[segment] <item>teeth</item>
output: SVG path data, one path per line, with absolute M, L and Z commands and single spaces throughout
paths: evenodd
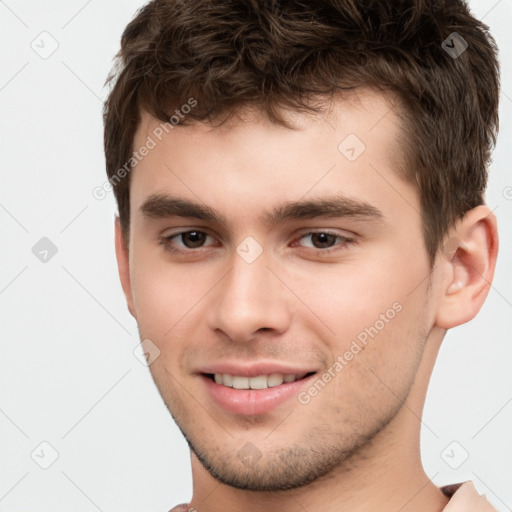
M 237 389 L 266 389 L 266 388 L 278 386 L 284 383 L 290 383 L 302 378 L 306 375 L 305 373 L 301 374 L 279 374 L 261 375 L 253 377 L 235 376 L 227 374 L 218 374 L 217 372 L 214 376 L 215 383 L 219 384 Z
M 268 387 L 274 387 L 282 384 L 284 380 L 284 376 L 281 374 L 272 374 L 268 376 L 267 383 Z
M 249 383 L 249 387 L 252 389 L 264 389 L 268 387 L 268 383 L 267 382 L 268 380 L 266 376 L 262 375 L 260 376 L 253 377 L 249 379 L 248 378 Z
M 236 389 L 249 389 L 249 377 L 232 376 L 232 387 Z

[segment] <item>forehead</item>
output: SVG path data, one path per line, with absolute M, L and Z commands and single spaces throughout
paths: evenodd
M 144 111 L 134 141 L 134 152 L 145 146 L 152 148 L 132 171 L 130 192 L 133 215 L 149 195 L 165 192 L 229 210 L 238 207 L 244 206 L 245 217 L 251 212 L 260 215 L 262 210 L 271 203 L 275 206 L 281 201 L 294 201 L 309 194 L 317 196 L 338 190 L 349 197 L 359 198 L 374 189 L 373 197 L 379 204 L 379 191 L 395 202 L 399 197 L 392 184 L 403 172 L 404 153 L 401 121 L 397 114 L 397 103 L 391 96 L 364 89 L 354 91 L 325 105 L 324 111 L 317 114 L 284 111 L 285 118 L 293 129 L 271 123 L 258 109 L 246 109 L 220 126 L 203 122 L 177 126 L 156 119 Z M 408 186 L 404 181 L 400 186 Z
M 134 150 L 144 145 L 146 138 L 151 135 L 159 142 L 163 139 L 168 139 L 168 135 L 173 134 L 175 138 L 179 138 L 179 132 L 188 131 L 186 138 L 193 131 L 195 136 L 200 134 L 229 142 L 230 137 L 237 137 L 244 128 L 255 131 L 259 128 L 267 131 L 280 132 L 293 130 L 301 132 L 310 139 L 316 135 L 323 137 L 321 131 L 329 129 L 340 133 L 349 130 L 363 140 L 368 138 L 369 133 L 375 138 L 382 134 L 386 134 L 397 143 L 396 137 L 402 128 L 402 122 L 396 114 L 403 109 L 396 95 L 389 92 L 384 93 L 370 88 L 362 87 L 356 89 L 337 94 L 329 100 L 321 99 L 313 100 L 321 112 L 299 112 L 283 108 L 280 112 L 291 128 L 285 128 L 270 122 L 260 108 L 248 106 L 236 109 L 231 117 L 221 124 L 196 121 L 187 126 L 177 125 L 179 118 L 185 118 L 193 108 L 183 104 L 183 111 L 178 107 L 168 122 L 157 119 L 143 109 L 141 113 L 141 118 L 134 137 Z M 374 130 L 382 122 L 383 126 L 378 130 Z M 394 146 L 390 151 L 395 152 Z

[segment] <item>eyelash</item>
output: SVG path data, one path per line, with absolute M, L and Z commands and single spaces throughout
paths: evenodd
M 357 240 L 353 238 L 349 238 L 328 230 L 313 231 L 305 233 L 298 238 L 298 241 L 305 237 L 315 234 L 322 234 L 331 235 L 340 240 L 340 243 L 326 249 L 312 248 L 303 248 L 308 252 L 315 255 L 323 255 L 321 256 L 329 255 L 335 252 L 340 252 L 357 243 Z M 191 232 L 195 232 L 204 234 L 207 236 L 212 236 L 205 232 L 198 230 L 188 230 L 164 237 L 161 238 L 160 243 L 166 250 L 172 253 L 181 255 L 186 254 L 190 254 L 197 250 L 198 251 L 205 249 L 202 247 L 187 249 L 178 249 L 171 244 L 171 240 Z

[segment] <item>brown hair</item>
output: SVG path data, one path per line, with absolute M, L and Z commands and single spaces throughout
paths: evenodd
M 194 101 L 186 116 L 178 116 L 181 124 L 203 121 L 225 120 L 244 107 L 257 107 L 273 122 L 288 126 L 282 115 L 283 107 L 301 111 L 320 111 L 320 103 L 315 101 L 343 91 L 365 86 L 391 92 L 403 107 L 407 177 L 416 184 L 419 192 L 425 244 L 432 264 L 448 229 L 470 209 L 482 204 L 487 181 L 487 168 L 498 128 L 499 71 L 496 46 L 485 25 L 473 17 L 463 0 L 249 0 L 153 0 L 140 10 L 124 31 L 116 66 L 107 81 L 112 87 L 104 108 L 104 142 L 107 172 L 117 200 L 121 225 L 126 242 L 129 234 L 129 188 L 134 136 L 143 110 L 168 123 L 176 108 Z

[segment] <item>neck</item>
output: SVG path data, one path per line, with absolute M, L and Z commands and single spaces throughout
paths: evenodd
M 305 486 L 285 491 L 271 492 L 246 491 L 225 485 L 213 478 L 192 452 L 193 498 L 189 505 L 199 512 L 260 512 L 268 510 L 279 510 L 283 512 L 295 512 L 299 509 L 310 510 L 320 509 L 325 512 L 348 510 L 352 512 L 391 510 L 403 512 L 441 512 L 446 505 L 448 500 L 437 486 L 433 484 L 423 470 L 420 455 L 420 435 L 421 417 L 428 383 L 443 333 L 438 333 L 438 344 L 432 335 L 427 343 L 415 381 L 407 398 L 396 417 L 366 445 L 344 462 L 343 466 Z

